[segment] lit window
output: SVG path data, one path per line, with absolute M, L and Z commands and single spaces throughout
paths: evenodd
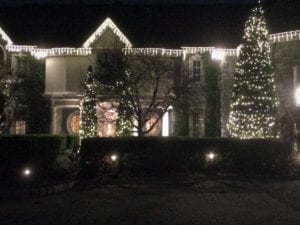
M 112 137 L 116 136 L 116 127 L 117 113 L 115 108 L 114 108 L 112 103 L 107 102 L 103 102 L 98 104 L 97 105 L 98 127 L 98 136 L 103 137 Z
M 155 115 L 151 117 L 152 118 L 147 121 L 145 126 L 146 130 L 148 130 L 154 125 L 153 129 L 146 135 L 151 136 L 157 136 L 161 133 L 160 132 L 159 122 L 157 122 L 158 118 L 157 119 L 157 115 Z M 155 125 L 153 124 L 156 123 Z
M 74 114 L 70 119 L 70 129 L 73 134 L 78 134 L 79 132 L 79 130 L 80 118 L 78 114 Z
M 15 124 L 15 134 L 25 134 L 26 132 L 26 121 L 20 120 L 21 121 L 16 121 Z
M 198 61 L 193 61 L 192 74 L 191 78 L 193 79 L 191 80 L 200 81 L 201 71 L 201 61 L 197 60 Z

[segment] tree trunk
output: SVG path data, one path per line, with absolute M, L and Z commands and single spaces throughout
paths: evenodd
M 137 130 L 138 134 L 138 137 L 143 137 L 144 136 L 143 127 L 142 127 L 140 122 L 139 121 Z

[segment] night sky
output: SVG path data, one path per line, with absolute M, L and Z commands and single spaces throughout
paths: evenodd
M 0 0 L 0 2 L 4 5 L 15 5 L 30 4 L 34 3 L 43 4 L 70 4 L 75 2 L 79 2 L 89 4 L 108 4 L 118 2 L 126 4 L 158 4 L 156 3 L 165 4 L 183 4 L 181 3 L 188 4 L 205 4 L 226 3 L 242 3 L 240 4 L 249 3 L 254 3 L 258 0 L 117 0 L 119 1 L 113 0 Z M 263 1 L 266 2 L 267 0 Z
M 148 1 L 127 0 L 119 1 L 72 0 L 68 1 L 30 0 L 24 1 L 18 0 L 14 1 L 0 0 L 0 25 L 16 44 L 37 45 L 41 47 L 80 47 L 83 43 L 108 15 L 112 19 L 133 44 L 134 47 L 154 47 L 177 48 L 184 46 L 211 46 L 231 48 L 236 47 L 240 43 L 245 21 L 256 1 L 246 0 L 194 0 L 184 1 L 180 0 L 158 1 L 154 0 Z M 299 0 L 269 1 L 264 0 L 264 5 L 268 24 L 271 33 L 281 32 L 300 29 L 300 5 Z M 153 4 L 159 2 L 165 4 Z

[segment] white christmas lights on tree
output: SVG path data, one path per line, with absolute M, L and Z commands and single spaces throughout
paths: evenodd
M 270 45 L 268 41 L 268 33 L 263 8 L 259 2 L 258 6 L 253 9 L 245 25 L 245 29 L 234 78 L 233 92 L 232 96 L 231 109 L 227 126 L 229 132 L 232 137 L 243 138 L 265 138 L 274 137 L 278 134 L 274 131 L 275 125 L 275 118 L 278 106 L 278 100 L 276 96 L 275 78 L 271 62 L 270 52 Z
M 97 112 L 96 105 L 97 90 L 99 86 L 99 85 L 98 81 L 94 78 L 91 67 L 89 69 L 85 79 L 83 88 L 84 88 L 83 98 L 81 102 L 81 108 L 80 127 L 80 131 L 79 133 L 81 138 L 93 137 L 97 136 L 98 124 Z

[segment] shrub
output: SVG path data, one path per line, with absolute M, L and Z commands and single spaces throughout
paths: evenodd
M 40 176 L 44 175 L 48 173 L 53 169 L 53 165 L 59 153 L 60 152 L 65 151 L 65 149 L 73 147 L 76 142 L 76 138 L 74 137 L 62 135 L 7 135 L 3 136 L 0 136 L 0 144 L 1 148 L 0 153 L 0 178 L 15 178 L 19 176 L 21 169 L 27 166 L 29 167 L 33 167 L 35 174 Z
M 276 139 L 259 139 L 245 140 L 214 138 L 204 138 L 170 137 L 166 138 L 160 137 L 145 137 L 141 138 L 133 137 L 119 138 L 90 138 L 82 140 L 81 153 L 81 163 L 83 171 L 95 173 L 99 167 L 102 159 L 106 156 L 115 153 L 119 154 L 119 168 L 133 173 L 149 173 L 160 174 L 178 172 L 215 172 L 217 171 L 229 173 L 246 174 L 283 174 L 288 172 L 288 166 L 290 151 L 290 145 L 283 143 Z M 217 156 L 212 160 L 207 160 L 207 153 L 212 152 Z
M 78 146 L 79 146 L 79 136 L 77 135 L 66 135 L 66 149 L 68 149 L 72 150 Z

